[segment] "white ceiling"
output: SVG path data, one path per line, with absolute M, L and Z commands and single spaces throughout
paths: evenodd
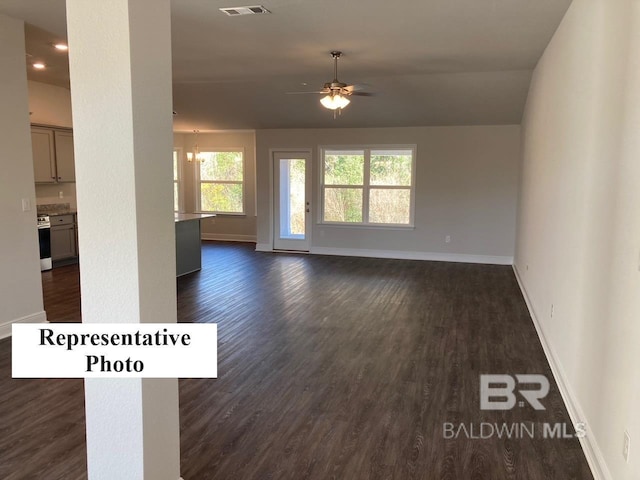
M 321 0 L 264 0 L 262 4 L 274 13 L 230 18 L 217 10 L 221 7 L 257 4 L 240 0 L 172 0 L 172 25 L 175 125 L 176 130 L 201 130 L 265 128 L 504 124 L 520 123 L 532 70 L 572 0 Z M 337 120 L 319 104 L 319 95 L 285 95 L 287 91 L 316 90 L 333 77 L 330 51 L 336 49 L 346 52 L 340 62 L 339 79 L 347 83 L 367 83 L 376 97 L 356 97 Z M 50 32 L 53 40 L 66 37 L 64 0 L 0 0 L 0 11 Z M 29 72 L 30 78 L 55 84 L 68 85 L 68 77 L 59 58 L 45 61 L 59 64 L 48 72 Z M 38 29 L 27 29 L 28 50 L 36 50 L 42 38 Z M 45 48 L 41 55 L 59 55 Z

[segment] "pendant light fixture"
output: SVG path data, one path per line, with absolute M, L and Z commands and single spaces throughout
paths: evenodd
M 194 161 L 198 162 L 202 162 L 202 156 L 199 147 L 198 142 L 198 138 L 199 130 L 196 129 L 192 131 L 195 133 L 195 142 L 192 148 L 192 152 L 188 152 L 187 155 L 187 159 L 190 163 Z

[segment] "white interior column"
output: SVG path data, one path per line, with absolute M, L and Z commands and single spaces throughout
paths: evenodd
M 175 245 L 173 217 L 170 0 L 66 0 L 76 167 L 83 321 L 88 323 L 141 322 L 176 322 Z M 177 480 L 179 476 L 179 428 L 177 380 L 89 379 L 85 381 L 88 469 L 89 480 L 137 479 L 154 480 Z

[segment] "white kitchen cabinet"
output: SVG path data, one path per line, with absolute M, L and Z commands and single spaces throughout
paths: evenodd
M 71 130 L 60 129 L 36 126 L 32 126 L 31 130 L 34 172 L 34 179 L 36 183 L 54 183 L 75 182 L 74 150 L 73 145 L 73 134 Z
M 75 218 L 72 213 L 67 215 L 63 215 L 51 216 L 51 255 L 52 261 L 62 260 L 77 257 L 76 228 Z
M 57 180 L 59 182 L 75 182 L 74 150 L 73 137 L 73 133 L 69 131 L 54 130 L 55 151 Z
M 55 156 L 54 139 L 54 133 L 52 129 L 41 128 L 37 127 L 31 127 L 31 133 L 34 171 L 35 183 L 56 183 L 56 178 Z

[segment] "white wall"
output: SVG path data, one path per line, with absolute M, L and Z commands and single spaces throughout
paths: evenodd
M 640 274 L 638 270 L 640 243 L 640 187 L 640 143 L 638 136 L 640 121 L 640 3 L 633 0 L 575 0 L 534 72 L 523 124 L 523 159 L 515 267 L 528 298 L 574 421 L 587 421 L 589 433 L 584 447 L 598 477 L 619 480 L 640 478 L 640 457 L 637 446 L 640 439 L 640 418 L 637 412 L 640 399 L 640 379 L 633 367 L 640 363 Z M 622 456 L 624 429 L 631 434 L 631 459 L 627 465 Z
M 429 127 L 350 129 L 260 130 L 256 131 L 258 195 L 258 247 L 267 248 L 272 244 L 271 182 L 269 150 L 281 148 L 312 148 L 314 162 L 313 199 L 318 199 L 319 178 L 318 149 L 320 145 L 417 144 L 415 228 L 409 230 L 360 228 L 312 224 L 312 252 L 334 252 L 338 249 L 349 253 L 375 256 L 381 254 L 398 257 L 446 259 L 495 263 L 511 263 L 514 250 L 517 189 L 520 148 L 520 126 L 475 126 L 470 127 Z M 318 205 L 312 205 L 314 221 L 318 218 Z M 451 235 L 451 244 L 444 243 L 447 235 Z
M 34 322 L 47 319 L 43 310 L 41 278 L 39 263 L 39 251 L 36 224 L 34 178 L 30 136 L 23 22 L 0 15 L 0 60 L 2 64 L 0 71 L 0 106 L 0 144 L 2 148 L 0 155 L 0 167 L 2 171 L 0 178 L 0 224 L 2 228 L 0 235 L 0 338 L 10 333 L 10 324 L 18 320 Z M 22 212 L 22 199 L 29 200 L 32 206 L 31 211 Z
M 249 241 L 253 243 L 256 239 L 256 216 L 255 135 L 255 131 L 229 131 L 227 132 L 202 132 L 198 135 L 197 142 L 201 151 L 214 150 L 218 148 L 239 148 L 244 151 L 245 179 L 245 215 L 220 215 L 213 219 L 206 219 L 201 222 L 203 239 Z M 196 211 L 195 165 L 186 160 L 186 154 L 192 150 L 197 138 L 194 133 L 174 133 L 174 147 L 182 149 L 182 185 L 184 197 L 183 210 L 190 213 Z

